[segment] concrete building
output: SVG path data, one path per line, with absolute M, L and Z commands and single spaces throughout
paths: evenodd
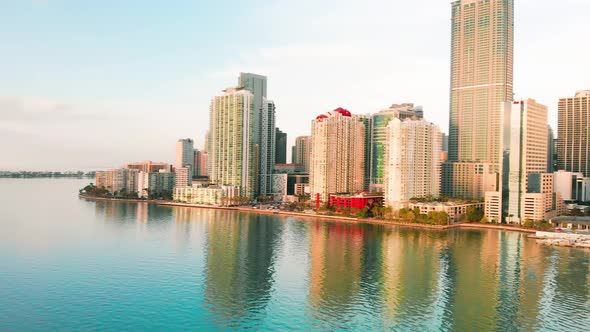
M 494 165 L 490 163 L 479 163 L 467 162 L 463 163 L 457 162 L 448 162 L 442 165 L 442 194 L 446 196 L 452 197 L 472 199 L 483 199 L 486 192 L 495 191 L 499 191 L 498 174 L 494 170 Z
M 250 73 L 240 73 L 238 80 L 238 86 L 251 92 L 251 115 L 250 122 L 252 127 L 251 140 L 253 144 L 254 162 L 255 163 L 254 170 L 256 181 L 252 196 L 265 195 L 269 195 L 272 190 L 272 169 L 277 160 L 281 161 L 281 155 L 277 154 L 277 145 L 282 143 L 281 139 L 276 128 L 276 107 L 273 101 L 267 99 L 267 77 L 261 75 Z M 286 155 L 286 137 L 284 154 Z
M 590 177 L 590 90 L 577 91 L 574 97 L 560 98 L 558 106 L 558 143 L 557 147 L 558 157 L 558 169 L 574 172 L 581 172 L 584 177 Z
M 139 172 L 137 169 L 131 169 L 124 168 L 120 169 L 114 169 L 100 172 L 96 172 L 95 178 L 96 186 L 100 188 L 104 188 L 116 196 L 120 194 L 131 194 L 137 192 L 137 180 Z
M 554 145 L 555 139 L 553 131 L 553 130 L 549 124 L 547 127 L 547 154 L 546 161 L 547 159 L 546 166 L 546 172 L 548 173 L 552 173 L 556 171 L 555 166 L 555 161 L 556 163 L 555 157 L 556 153 L 555 144 Z
M 175 168 L 175 187 L 186 187 L 191 185 L 192 183 L 192 179 L 190 176 L 190 168 L 188 167 L 179 167 Z
M 195 176 L 198 177 L 207 177 L 208 175 L 208 152 L 205 150 L 199 150 L 195 149 Z
M 258 184 L 259 186 L 257 191 L 258 195 L 270 195 L 272 192 L 272 180 L 273 168 L 276 162 L 276 149 L 277 143 L 276 139 L 275 108 L 274 102 L 264 99 L 262 109 L 260 115 L 259 143 L 258 145 L 259 165 Z
M 296 138 L 293 154 L 293 164 L 303 164 L 306 172 L 309 172 L 310 165 L 311 149 L 311 136 L 301 136 Z
M 310 188 L 312 199 L 327 202 L 330 193 L 346 193 L 362 191 L 364 186 L 364 172 L 365 124 L 359 116 L 353 115 L 347 110 L 338 108 L 333 111 L 320 115 L 312 121 L 312 140 L 310 164 Z
M 386 143 L 385 179 L 384 184 L 385 202 L 395 210 L 401 209 L 410 198 L 438 197 L 440 192 L 440 178 L 441 170 L 440 166 L 441 138 L 439 127 L 423 120 L 414 120 L 410 119 L 402 120 L 395 118 L 389 122 L 385 139 Z
M 525 196 L 527 192 L 527 182 L 530 174 L 537 174 L 546 173 L 548 148 L 547 133 L 548 111 L 546 106 L 539 103 L 532 99 L 503 103 L 502 112 L 505 116 L 504 125 L 504 131 L 502 143 L 503 147 L 502 186 L 503 218 L 508 218 L 513 223 L 519 223 L 525 220 Z M 530 208 L 540 205 L 530 203 L 534 198 L 529 198 L 529 206 L 526 211 L 530 214 Z M 550 196 L 554 193 L 541 190 L 536 193 L 543 192 Z M 536 211 L 535 217 L 542 214 L 546 211 Z M 551 183 L 551 191 L 553 186 Z
M 484 203 L 480 202 L 470 203 L 442 202 L 409 202 L 408 207 L 410 209 L 419 209 L 421 215 L 427 215 L 431 212 L 445 212 L 449 217 L 449 222 L 456 222 L 461 220 L 462 216 L 466 215 L 471 208 L 478 210 L 484 210 Z
M 159 172 L 139 172 L 138 176 L 137 185 L 137 190 L 139 198 L 145 198 L 158 197 L 163 194 L 167 193 L 172 194 L 176 184 L 176 180 L 175 173 L 169 172 L 161 171 Z
M 423 118 L 423 113 L 422 106 L 416 106 L 412 103 L 405 103 L 401 104 L 394 104 L 386 109 L 367 117 L 370 121 L 368 143 L 369 153 L 368 155 L 366 171 L 368 175 L 370 187 L 370 191 L 378 191 L 382 192 L 384 189 L 384 184 L 386 157 L 385 158 L 386 145 L 387 127 L 392 119 L 396 118 L 401 120 L 406 119 L 419 119 Z
M 184 139 L 179 139 L 176 144 L 176 149 L 175 168 L 180 168 L 185 167 L 189 169 L 188 175 L 191 180 L 194 175 L 195 171 L 194 143 L 192 139 L 188 138 Z
M 278 128 L 276 128 L 276 163 L 280 164 L 284 164 L 287 163 L 287 134 L 283 132 Z
M 258 163 L 256 156 L 256 142 L 253 138 L 254 131 L 253 116 L 254 98 L 251 92 L 242 88 L 227 88 L 222 95 L 216 96 L 212 99 L 210 110 L 209 148 L 209 178 L 212 183 L 225 186 L 240 186 L 242 195 L 250 198 L 255 198 L 258 180 L 256 179 Z
M 361 210 L 367 207 L 372 208 L 376 206 L 382 206 L 384 198 L 383 195 L 373 193 L 365 192 L 361 192 L 354 194 L 348 194 L 330 195 L 329 200 L 329 205 L 335 207 L 337 211 L 341 211 L 341 209 L 346 208 Z
M 492 222 L 499 223 L 503 222 L 502 213 L 502 193 L 499 191 L 486 191 L 485 194 L 485 202 L 484 215 L 488 221 L 488 222 Z
M 172 166 L 167 163 L 147 161 L 140 162 L 134 162 L 125 164 L 123 168 L 131 169 L 135 169 L 141 172 L 158 172 L 161 170 L 169 172 L 172 172 Z
M 564 201 L 569 203 L 576 202 L 584 203 L 590 201 L 590 178 L 584 177 L 581 172 L 571 172 L 560 170 L 560 171 L 553 173 L 553 180 L 555 191 L 559 193 Z
M 452 9 L 451 42 L 451 81 L 449 143 L 449 161 L 454 162 L 470 162 L 491 163 L 496 169 L 501 162 L 501 129 L 502 125 L 501 102 L 512 101 L 513 91 L 513 45 L 514 5 L 512 0 L 457 0 L 451 2 Z
M 240 187 L 236 186 L 190 186 L 186 187 L 178 187 L 174 189 L 173 199 L 178 202 L 201 205 L 222 206 L 231 206 L 239 204 L 240 194 Z

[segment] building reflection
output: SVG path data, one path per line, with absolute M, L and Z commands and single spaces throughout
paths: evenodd
M 426 324 L 435 318 L 434 314 L 436 310 L 435 305 L 439 292 L 440 283 L 439 278 L 441 268 L 440 263 L 441 250 L 446 244 L 445 233 L 422 231 L 411 229 L 396 229 L 384 238 L 383 251 L 383 293 L 385 326 L 389 328 L 398 328 L 409 325 L 414 326 Z
M 311 310 L 310 314 L 320 321 L 329 318 L 333 322 L 341 322 L 344 326 L 353 314 L 355 298 L 359 292 L 361 279 L 363 248 L 363 238 L 364 230 L 362 226 L 339 223 L 332 223 L 314 222 L 309 228 L 310 259 L 309 278 L 309 289 L 308 302 Z
M 267 304 L 270 299 L 274 280 L 274 266 L 275 258 L 283 228 L 283 223 L 271 216 L 230 212 L 231 213 L 221 213 L 215 218 L 208 218 L 206 242 L 205 295 L 205 302 L 207 307 L 214 316 L 218 325 L 235 328 L 245 323 L 254 324 L 262 318 Z

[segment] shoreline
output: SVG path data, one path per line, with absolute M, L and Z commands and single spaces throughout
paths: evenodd
M 538 230 L 531 229 L 527 229 L 516 226 L 501 225 L 472 223 L 460 223 L 448 225 L 437 225 L 423 224 L 399 221 L 348 217 L 341 216 L 313 215 L 305 213 L 285 211 L 267 210 L 255 209 L 244 207 L 224 207 L 173 202 L 160 200 L 147 200 L 135 199 L 95 197 L 79 195 L 79 198 L 92 201 L 107 201 L 124 202 L 147 203 L 155 204 L 159 206 L 196 208 L 235 211 L 248 213 L 272 215 L 319 219 L 328 220 L 353 224 L 367 224 L 425 229 L 443 231 L 456 228 L 475 229 L 490 229 L 528 233 L 536 233 Z

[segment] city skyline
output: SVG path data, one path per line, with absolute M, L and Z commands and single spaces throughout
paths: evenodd
M 181 137 L 193 138 L 197 149 L 203 148 L 210 98 L 232 83 L 239 72 L 251 72 L 267 76 L 277 109 L 277 126 L 288 134 L 288 148 L 293 145 L 295 137 L 309 134 L 309 120 L 316 115 L 341 106 L 356 114 L 375 113 L 393 103 L 412 102 L 423 106 L 429 120 L 446 132 L 448 127 L 449 23 L 451 15 L 448 2 L 416 1 L 409 4 L 393 4 L 383 1 L 372 1 L 368 6 L 345 1 L 335 9 L 327 4 L 313 2 L 316 7 L 331 9 L 330 14 L 310 14 L 305 10 L 312 2 L 292 4 L 278 2 L 239 4 L 228 14 L 272 17 L 272 22 L 261 20 L 267 27 L 255 41 L 239 37 L 240 26 L 222 26 L 210 19 L 204 19 L 201 26 L 191 21 L 220 11 L 221 4 L 197 8 L 185 3 L 174 6 L 136 8 L 130 4 L 117 7 L 107 0 L 99 9 L 70 2 L 36 1 L 7 4 L 4 13 L 6 23 L 20 27 L 6 36 L 8 61 L 1 62 L 0 67 L 10 79 L 0 80 L 0 148 L 4 153 L 0 169 L 97 169 L 121 166 L 126 160 L 174 161 L 174 142 Z M 527 0 L 516 0 L 515 8 L 515 98 L 530 96 L 549 107 L 550 124 L 556 132 L 557 101 L 587 87 L 583 79 L 590 70 L 584 59 L 589 46 L 573 42 L 586 25 L 583 13 L 590 9 L 590 3 L 578 0 L 562 1 L 558 5 Z M 295 31 L 289 26 L 303 19 L 312 23 Z M 384 20 L 394 11 L 410 13 L 395 20 Z M 214 50 L 205 56 L 194 57 L 203 47 Z M 112 19 L 113 25 L 105 29 L 102 21 Z M 560 52 L 558 47 L 568 45 L 569 53 Z M 353 24 L 348 19 L 359 15 L 363 16 Z M 214 49 L 223 40 L 228 48 Z M 165 15 L 151 21 L 155 14 L 162 11 Z M 304 68 L 314 76 L 299 75 Z

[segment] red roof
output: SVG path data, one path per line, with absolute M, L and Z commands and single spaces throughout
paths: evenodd
M 327 116 L 323 114 L 318 116 L 317 115 L 316 120 L 317 120 L 321 121 L 326 118 L 327 118 Z
M 336 109 L 332 112 L 337 112 L 344 116 L 349 117 L 351 116 L 351 113 L 347 110 L 340 107 Z

